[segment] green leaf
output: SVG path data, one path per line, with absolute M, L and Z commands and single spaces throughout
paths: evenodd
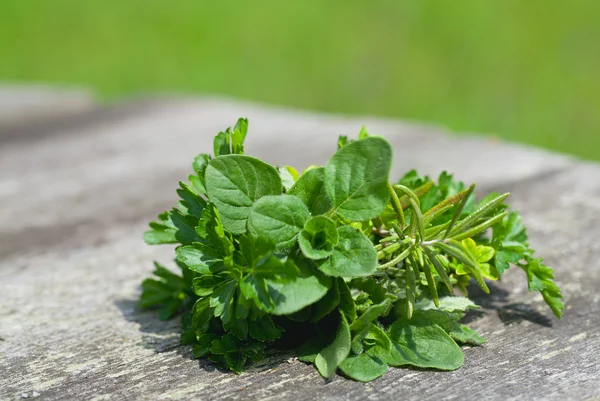
M 231 144 L 232 152 L 230 153 L 237 154 L 244 154 L 244 144 L 245 138 L 247 134 L 248 128 L 248 120 L 244 118 L 239 118 L 231 134 Z
M 311 315 L 310 322 L 317 322 L 327 315 L 335 310 L 338 306 L 340 302 L 340 294 L 338 285 L 338 281 L 334 281 L 329 291 L 317 302 L 311 307 Z
M 220 282 L 221 280 L 211 274 L 205 274 L 198 277 L 194 278 L 192 282 L 192 286 L 194 293 L 200 297 L 204 297 L 212 294 L 215 288 Z
M 267 315 L 254 319 L 248 320 L 248 330 L 251 337 L 259 341 L 272 341 L 277 339 L 281 337 L 283 330 L 279 327 L 275 325 L 271 318 Z
M 318 167 L 309 170 L 303 173 L 296 183 L 292 186 L 288 192 L 288 194 L 297 196 L 308 208 L 312 215 L 320 215 L 325 213 L 331 209 L 332 205 L 331 201 L 327 195 L 325 189 L 324 181 L 325 179 L 325 169 L 322 167 Z
M 206 170 L 206 186 L 208 197 L 218 208 L 224 227 L 233 234 L 241 234 L 246 232 L 246 224 L 250 210 L 255 201 L 264 196 L 282 194 L 282 183 L 275 168 L 255 158 L 241 155 L 229 155 L 212 159 Z
M 300 248 L 303 253 L 307 258 L 314 259 L 322 259 L 331 255 L 334 247 L 339 242 L 339 235 L 336 225 L 334 221 L 324 216 L 316 216 L 308 220 L 300 234 L 298 240 Z
M 253 299 L 258 307 L 265 311 L 269 311 L 273 309 L 275 305 L 270 293 L 267 282 L 264 277 L 248 274 L 240 283 L 240 290 L 245 297 L 249 299 Z
M 263 237 L 259 237 L 250 234 L 246 234 L 238 237 L 239 248 L 244 258 L 247 265 L 251 268 L 255 267 L 261 260 L 271 255 L 275 252 L 276 248 L 274 243 Z
M 339 288 L 340 298 L 339 309 L 344 313 L 346 317 L 349 322 L 353 322 L 357 317 L 356 305 L 353 298 L 350 290 L 347 283 L 345 282 L 343 278 L 337 278 L 337 283 Z
M 365 221 L 376 217 L 383 212 L 389 199 L 388 179 L 392 160 L 392 150 L 390 145 L 385 139 L 378 137 L 370 137 L 365 139 L 353 142 L 339 149 L 328 162 L 325 172 L 325 185 L 327 193 L 332 201 L 336 212 L 341 216 L 353 221 Z
M 358 318 L 350 327 L 351 332 L 360 332 L 370 327 L 371 323 L 375 321 L 379 317 L 388 313 L 392 305 L 391 299 L 386 299 L 379 304 L 373 305 L 364 311 Z
M 339 242 L 334 248 L 332 255 L 318 266 L 324 273 L 331 276 L 352 278 L 371 275 L 376 271 L 377 265 L 377 254 L 370 240 L 359 230 L 350 226 L 343 226 L 338 229 L 339 237 Z
M 339 368 L 345 375 L 355 380 L 362 382 L 368 382 L 376 379 L 386 373 L 388 366 L 386 362 L 380 358 L 369 354 L 365 352 L 359 355 L 350 355 L 340 364 Z
M 410 365 L 422 368 L 432 368 L 442 370 L 454 370 L 459 368 L 464 362 L 464 356 L 462 350 L 444 330 L 435 324 L 425 323 L 408 323 L 405 321 L 398 321 L 390 327 L 388 334 L 392 342 L 392 348 L 387 359 L 388 364 L 392 366 L 401 366 Z
M 315 359 L 315 366 L 321 375 L 326 378 L 330 378 L 334 374 L 338 367 L 348 356 L 350 352 L 350 344 L 351 340 L 349 327 L 344 314 L 340 313 L 340 322 L 335 339 L 332 343 L 319 352 Z
M 181 188 L 177 190 L 178 195 L 183 199 L 179 203 L 179 208 L 183 213 L 192 215 L 200 219 L 202 215 L 204 209 L 207 205 L 206 201 L 200 196 L 187 184 L 183 182 L 179 182 Z
M 226 132 L 221 132 L 215 136 L 213 144 L 213 148 L 215 157 L 231 154 L 231 136 L 228 129 Z
M 480 345 L 485 343 L 486 341 L 481 335 L 474 330 L 464 325 L 457 323 L 452 330 L 448 333 L 452 339 L 459 343 L 471 345 Z
M 547 304 L 558 318 L 562 317 L 562 311 L 564 308 L 564 304 L 562 301 L 562 294 L 560 289 L 554 281 L 554 270 L 551 268 L 543 264 L 543 259 L 540 258 L 526 257 L 526 262 L 519 265 L 527 274 L 529 291 L 539 291 Z
M 310 217 L 310 212 L 298 197 L 291 195 L 278 195 L 274 196 L 265 196 L 257 200 L 251 209 L 249 216 L 249 227 L 259 235 L 275 243 L 279 249 L 285 250 L 289 249 L 294 245 L 296 238 Z
M 234 280 L 228 280 L 219 285 L 214 291 L 210 299 L 210 307 L 214 308 L 213 312 L 215 317 L 221 317 L 222 322 L 227 323 L 234 313 L 233 301 L 237 286 L 237 282 Z
M 199 218 L 182 213 L 179 209 L 174 209 L 168 212 L 161 213 L 159 216 L 159 221 L 149 223 L 151 229 L 144 234 L 144 239 L 147 244 L 152 245 L 161 244 L 180 243 L 186 245 L 196 241 L 200 240 L 194 229 L 198 223 Z
M 192 245 L 183 246 L 176 249 L 176 253 L 177 261 L 181 263 L 191 270 L 201 274 L 211 274 L 211 268 L 219 267 L 223 265 L 223 255 L 209 246 L 202 243 L 195 243 Z
M 367 277 L 363 278 L 359 278 L 353 279 L 350 283 L 351 287 L 361 291 L 367 293 L 372 302 L 376 304 L 382 303 L 386 298 L 387 290 L 373 278 Z
M 208 356 L 211 352 L 210 349 L 213 341 L 217 340 L 218 336 L 211 334 L 204 334 L 204 333 L 197 336 L 197 341 L 192 347 L 192 354 L 193 358 L 200 358 Z
M 414 309 L 425 310 L 434 309 L 438 309 L 445 312 L 455 312 L 459 311 L 463 312 L 469 309 L 477 309 L 481 308 L 472 301 L 468 298 L 459 296 L 445 296 L 439 298 L 439 307 L 436 307 L 431 299 L 424 298 L 418 301 Z
M 269 290 L 275 306 L 269 312 L 275 315 L 287 315 L 299 311 L 307 306 L 315 303 L 323 297 L 331 286 L 331 279 L 321 273 L 306 260 L 295 261 L 300 272 L 292 279 L 286 281 L 267 279 Z M 289 259 L 287 263 L 292 263 Z
M 391 341 L 387 335 L 379 326 L 375 324 L 371 324 L 367 333 L 362 340 L 366 343 L 369 343 L 369 346 L 373 347 L 375 346 L 380 348 L 386 351 L 390 351 L 392 346 Z
M 142 293 L 138 305 L 142 308 L 146 308 L 159 307 L 159 316 L 161 320 L 166 320 L 175 315 L 183 303 L 186 298 L 186 283 L 181 276 L 173 273 L 159 264 L 155 262 L 155 266 L 154 275 L 160 279 L 147 279 L 142 282 Z
M 207 154 L 201 154 L 196 156 L 192 165 L 196 175 L 192 175 L 189 177 L 190 181 L 195 189 L 201 194 L 206 195 L 205 178 L 205 171 L 211 159 L 211 155 Z
M 281 179 L 284 189 L 287 193 L 293 187 L 297 178 L 296 176 L 295 178 L 292 172 L 295 171 L 292 167 L 288 166 L 279 166 L 281 167 L 277 167 L 277 170 Z

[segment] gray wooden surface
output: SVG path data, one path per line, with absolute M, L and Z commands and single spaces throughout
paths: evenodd
M 600 166 L 530 148 L 505 144 L 491 139 L 447 136 L 441 129 L 390 120 L 310 113 L 214 99 L 148 101 L 139 106 L 128 106 L 70 122 L 32 126 L 18 135 L 0 136 L 0 388 L 0 399 L 177 399 L 380 400 L 389 399 L 418 400 L 600 399 L 600 186 Z M 386 136 L 395 147 L 394 176 L 414 167 L 433 175 L 446 168 L 468 182 L 477 181 L 480 190 L 512 191 L 511 204 L 522 211 L 533 244 L 553 267 L 568 299 L 564 319 L 554 320 L 539 295 L 527 293 L 523 272 L 509 270 L 502 282 L 492 285 L 492 297 L 476 296 L 484 311 L 470 317 L 471 324 L 489 339 L 485 346 L 465 350 L 466 362 L 460 370 L 449 373 L 395 369 L 373 383 L 361 384 L 338 377 L 327 383 L 312 368 L 286 355 L 273 355 L 238 376 L 215 369 L 209 362 L 190 360 L 189 349 L 177 345 L 178 322 L 159 322 L 154 313 L 136 310 L 139 282 L 151 272 L 153 259 L 167 263 L 173 258 L 172 247 L 146 247 L 141 238 L 147 222 L 174 203 L 177 180 L 186 178 L 194 154 L 211 149 L 212 135 L 235 122 L 238 116 L 250 117 L 247 152 L 275 163 L 289 163 L 301 168 L 314 163 L 324 163 L 335 148 L 337 134 L 355 135 L 363 123 L 372 132 Z

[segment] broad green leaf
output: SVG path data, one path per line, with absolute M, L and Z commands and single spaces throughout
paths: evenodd
M 463 312 L 469 309 L 477 309 L 481 308 L 472 301 L 468 298 L 460 296 L 445 296 L 439 298 L 439 308 L 435 306 L 431 299 L 424 298 L 418 301 L 414 309 L 425 310 L 434 309 L 438 309 L 445 312 L 455 312 L 459 311 Z
M 330 210 L 332 206 L 331 200 L 329 198 L 326 193 L 324 184 L 325 174 L 325 169 L 322 167 L 317 167 L 304 172 L 288 192 L 290 195 L 294 195 L 301 199 L 303 203 L 307 206 L 313 216 L 323 214 Z
M 334 221 L 324 216 L 316 216 L 308 220 L 305 225 L 298 238 L 299 245 L 301 250 L 306 257 L 312 259 L 322 259 L 332 254 L 334 246 L 338 244 L 339 238 L 338 230 Z
M 448 333 L 452 339 L 459 343 L 473 345 L 481 345 L 487 341 L 478 333 L 474 330 L 462 324 L 457 323 L 452 330 Z
M 257 200 L 252 207 L 249 216 L 249 227 L 260 236 L 265 238 L 275 243 L 279 249 L 285 250 L 289 249 L 294 245 L 297 236 L 304 226 L 310 217 L 310 212 L 300 199 L 292 195 L 275 195 L 271 196 L 265 196 Z
M 401 366 L 410 365 L 423 368 L 431 368 L 443 370 L 454 370 L 459 368 L 464 362 L 464 356 L 462 350 L 444 330 L 435 324 L 427 323 L 409 323 L 405 321 L 398 321 L 390 327 L 388 334 L 392 342 L 392 348 L 387 359 L 388 364 L 392 366 Z
M 264 196 L 282 194 L 282 183 L 275 168 L 255 158 L 241 155 L 229 155 L 212 159 L 206 170 L 206 186 L 207 194 L 211 202 L 214 202 L 218 209 L 225 228 L 233 234 L 241 234 L 246 232 L 246 224 L 250 210 L 255 201 Z
M 307 306 L 313 304 L 321 299 L 327 292 L 331 285 L 331 279 L 321 273 L 306 260 L 297 260 L 297 267 L 299 270 L 299 274 L 291 280 L 286 281 L 266 279 L 275 307 L 269 311 L 275 315 L 287 315 L 301 310 Z
M 373 274 L 377 267 L 377 254 L 370 240 L 358 229 L 348 226 L 343 226 L 338 229 L 339 237 L 339 243 L 335 246 L 331 256 L 320 264 L 319 268 L 327 275 L 339 277 L 349 277 L 347 278 L 366 276 Z
M 332 343 L 319 352 L 315 359 L 315 366 L 321 375 L 326 378 L 330 378 L 334 374 L 338 367 L 348 356 L 350 352 L 350 344 L 351 340 L 349 327 L 344 314 L 340 313 L 340 322 L 335 339 Z
M 329 161 L 325 170 L 325 185 L 327 193 L 332 201 L 334 208 L 339 215 L 353 221 L 362 221 L 374 218 L 383 212 L 389 200 L 389 175 L 392 159 L 392 150 L 390 145 L 385 139 L 378 137 L 370 137 L 365 139 L 350 143 L 338 150 Z
M 339 366 L 340 370 L 347 376 L 355 380 L 362 382 L 369 382 L 376 379 L 386 373 L 388 366 L 386 362 L 379 357 L 371 355 L 365 352 L 359 355 L 353 354 L 347 357 Z

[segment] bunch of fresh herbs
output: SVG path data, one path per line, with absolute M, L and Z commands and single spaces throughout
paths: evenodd
M 534 254 L 527 242 L 527 233 L 517 212 L 510 211 L 504 202 L 509 194 L 491 194 L 477 203 L 473 186 L 466 187 L 444 172 L 435 182 L 412 171 L 393 184 L 389 180 L 393 149 L 386 140 L 361 130 L 358 140 L 338 139 L 338 150 L 324 167 L 311 166 L 300 174 L 290 166 L 275 167 L 243 153 L 248 121 L 241 118 L 234 127 L 218 134 L 214 140 L 214 153 L 196 156 L 188 183 L 180 182 L 178 205 L 152 222 L 144 240 L 149 244 L 177 244 L 176 261 L 182 272 L 178 275 L 156 263 L 155 277 L 142 282 L 141 307 L 158 308 L 161 320 L 182 313 L 182 343 L 191 344 L 194 357 L 205 357 L 238 373 L 249 360 L 261 360 L 266 347 L 294 348 L 302 361 L 313 363 L 321 375 L 329 379 L 337 370 L 355 380 L 370 381 L 384 374 L 389 367 L 409 366 L 445 370 L 456 370 L 465 360 L 459 344 L 479 345 L 485 341 L 478 333 L 459 322 L 468 310 L 479 307 L 467 297 L 467 286 L 472 279 L 485 293 L 490 293 L 485 280 L 497 280 L 512 264 L 525 270 L 530 291 L 538 291 L 558 318 L 563 308 L 561 291 L 553 280 L 553 270 Z

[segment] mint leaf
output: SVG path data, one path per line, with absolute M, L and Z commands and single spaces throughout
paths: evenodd
M 255 158 L 241 155 L 229 155 L 215 158 L 211 161 L 206 169 L 206 184 L 207 194 L 211 202 L 215 204 L 219 211 L 225 228 L 234 234 L 241 234 L 246 232 L 246 223 L 251 208 L 255 201 L 264 196 L 282 194 L 282 183 L 275 168 Z
M 310 212 L 298 197 L 291 195 L 279 195 L 275 196 L 266 196 L 259 199 L 255 202 L 250 212 L 249 219 L 249 227 L 260 236 L 272 241 L 282 250 L 288 250 L 295 244 L 297 235 L 302 229 L 310 217 Z
M 344 314 L 340 314 L 340 321 L 335 339 L 332 343 L 322 350 L 317 355 L 315 359 L 315 366 L 321 375 L 326 378 L 330 378 L 334 374 L 338 367 L 350 353 L 350 340 L 351 340 L 349 327 Z
M 338 231 L 334 221 L 324 216 L 316 216 L 308 220 L 300 233 L 298 240 L 300 248 L 303 253 L 307 258 L 314 259 L 322 259 L 330 256 L 333 252 L 334 246 L 338 245 L 339 237 Z
M 333 252 L 330 258 L 321 263 L 319 267 L 325 274 L 338 277 L 355 277 L 366 276 L 374 273 L 377 267 L 377 253 L 369 239 L 359 230 L 349 226 L 345 226 L 338 229 L 339 239 L 338 244 L 334 247 Z
M 374 218 L 382 212 L 385 208 L 390 196 L 388 178 L 392 160 L 392 150 L 388 142 L 379 137 L 371 137 L 353 142 L 343 147 L 335 153 L 328 163 L 325 172 L 325 185 L 327 193 L 332 201 L 336 212 L 341 216 L 353 221 L 362 221 Z

